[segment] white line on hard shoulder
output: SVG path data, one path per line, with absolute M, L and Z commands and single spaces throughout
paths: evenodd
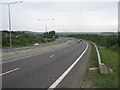
M 87 42 L 87 46 L 85 50 L 84 51 L 73 64 L 60 76 L 48 89 L 48 90 L 52 90 L 57 87 L 57 86 L 64 78 L 71 70 L 77 63 L 82 57 L 84 55 L 88 48 L 88 44 Z
M 19 69 L 20 68 L 16 68 L 16 69 L 11 70 L 4 73 L 0 74 L 0 76 L 2 76 L 9 73 L 13 72 Z
M 11 60 L 3 61 L 5 62 L 0 62 L 0 64 L 8 63 L 9 62 L 16 61 L 22 59 L 29 58 L 27 57 L 36 56 L 34 55 L 30 55 L 25 57 L 24 57 Z
M 50 58 L 54 57 L 56 55 L 51 55 Z

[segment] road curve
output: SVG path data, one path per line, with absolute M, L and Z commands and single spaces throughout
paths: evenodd
M 35 56 L 33 56 L 15 61 L 12 61 L 7 63 L 3 63 L 2 66 L 2 73 L 6 73 L 5 74 L 1 74 L 2 78 L 2 84 L 3 88 L 49 88 L 64 72 L 77 60 L 79 56 L 83 53 L 87 46 L 86 42 L 82 41 L 84 42 L 78 43 L 77 42 L 67 47 L 62 48 L 54 51 L 48 52 Z M 76 74 L 78 74 L 79 70 L 82 70 L 84 66 L 82 65 L 85 65 L 81 62 L 85 62 L 86 63 L 89 55 L 85 54 L 89 51 L 87 50 L 86 52 L 75 67 L 68 74 L 60 83 L 57 87 L 58 88 L 60 88 L 65 87 L 63 88 L 77 87 L 75 86 L 76 80 Z M 82 77 L 79 78 L 83 78 L 83 75 Z M 80 67 L 81 66 L 83 67 Z

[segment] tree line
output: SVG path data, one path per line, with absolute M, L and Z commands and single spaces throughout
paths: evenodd
M 11 31 L 12 43 L 12 47 L 20 47 L 31 46 L 35 43 L 39 43 L 40 44 L 48 42 L 55 41 L 56 37 L 57 38 L 59 37 L 56 35 L 55 31 L 46 32 L 48 33 L 46 37 L 45 33 L 26 33 L 23 31 L 24 32 L 16 31 Z M 2 47 L 5 48 L 9 47 L 10 45 L 10 32 L 6 30 L 2 31 Z M 47 36 L 47 40 L 46 38 Z
M 116 51 L 117 49 L 118 51 L 118 45 L 120 48 L 120 32 L 117 33 L 119 34 L 113 34 L 115 33 L 107 35 L 97 34 L 72 34 L 67 36 L 70 37 L 81 39 L 89 40 L 96 43 L 97 44 L 104 47 L 109 48 L 112 50 Z

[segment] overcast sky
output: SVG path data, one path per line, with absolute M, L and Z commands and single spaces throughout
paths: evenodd
M 97 0 L 99 2 L 95 2 L 95 0 L 93 0 L 89 2 L 87 0 L 84 2 L 81 0 L 78 3 L 78 0 L 74 0 L 74 2 L 71 0 L 64 2 L 59 0 L 59 2 L 54 2 L 56 1 L 52 0 L 52 2 L 48 2 L 48 0 L 45 0 L 43 3 L 42 0 L 33 0 L 29 0 L 30 2 L 23 0 L 25 2 L 21 3 L 13 4 L 11 6 L 11 16 L 12 30 L 25 30 L 39 32 L 44 32 L 45 30 L 45 22 L 37 19 L 49 19 L 48 22 L 48 31 L 53 30 L 57 31 L 58 32 L 104 32 L 118 31 L 117 27 L 118 25 L 118 2 L 114 0 L 105 0 L 101 2 Z M 8 29 L 8 9 L 7 5 L 2 5 L 2 29 Z M 56 20 L 52 20 L 50 19 L 54 19 Z M 16 1 L 18 0 L 13 0 Z

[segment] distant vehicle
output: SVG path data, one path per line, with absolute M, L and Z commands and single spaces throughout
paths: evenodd
M 78 40 L 78 43 L 80 43 L 80 40 Z
M 39 46 L 40 44 L 39 43 L 35 43 L 34 46 Z
M 79 42 L 77 43 L 79 43 L 83 40 L 81 39 L 77 41 Z
M 70 40 L 73 40 L 73 38 L 70 38 Z
M 79 40 L 82 41 L 82 39 Z

